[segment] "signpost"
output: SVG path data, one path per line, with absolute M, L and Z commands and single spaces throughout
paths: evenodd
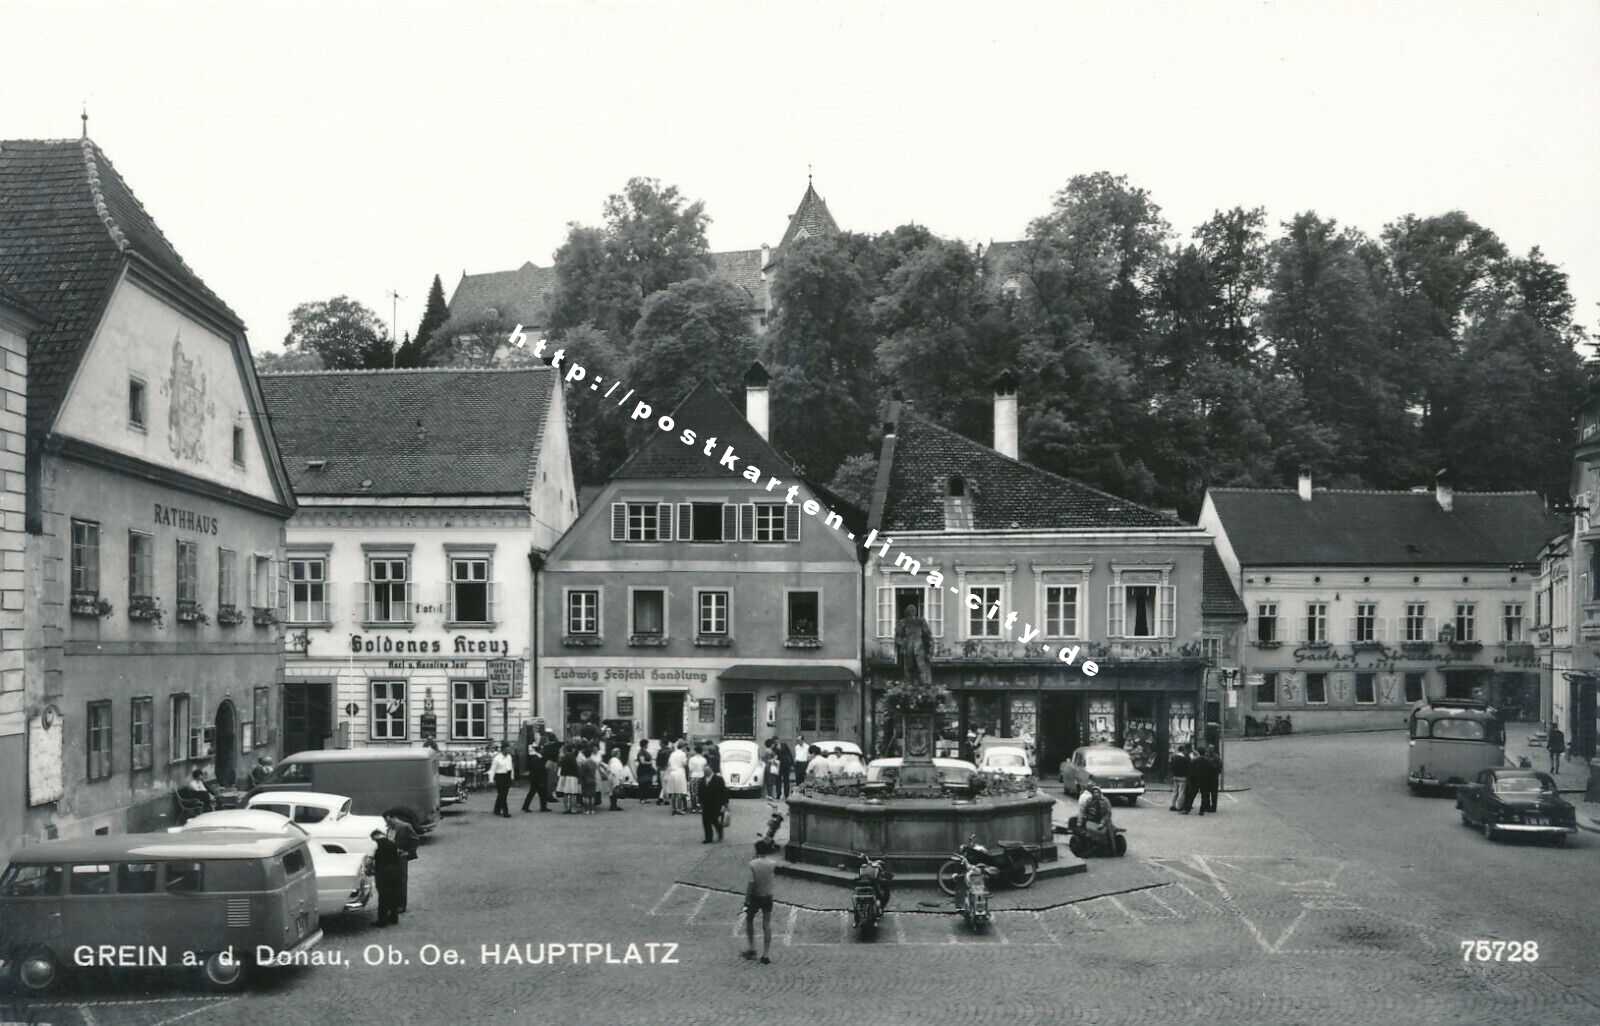
M 503 740 L 509 743 L 509 700 L 520 693 L 522 661 L 510 659 L 491 659 L 486 662 L 488 678 L 488 698 L 499 698 L 502 702 L 502 716 Z

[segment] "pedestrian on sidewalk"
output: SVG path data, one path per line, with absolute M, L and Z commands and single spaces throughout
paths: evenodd
M 535 736 L 530 738 L 527 748 L 529 764 L 529 780 L 528 789 L 521 807 L 522 812 L 527 813 L 531 812 L 532 799 L 537 796 L 540 802 L 540 811 L 548 811 L 548 800 L 546 786 L 548 776 L 543 753 L 543 737 Z
M 791 780 L 794 774 L 795 755 L 794 751 L 787 742 L 779 741 L 778 746 L 778 753 L 780 788 L 780 794 L 775 797 L 786 800 L 790 792 Z
M 777 844 L 764 838 L 756 842 L 755 856 L 749 864 L 750 878 L 746 891 L 744 908 L 747 948 L 741 953 L 744 959 L 756 958 L 754 938 L 754 917 L 760 911 L 763 921 L 763 946 L 759 963 L 769 965 L 772 934 L 771 922 L 775 897 L 775 873 Z
M 491 763 L 490 774 L 496 788 L 497 795 L 493 810 L 495 815 L 509 818 L 508 796 L 512 783 L 514 768 L 509 743 L 503 743 Z
M 584 814 L 593 814 L 598 803 L 598 765 L 594 747 L 592 743 L 584 746 L 579 755 L 578 762 L 578 775 L 581 793 L 582 809 Z
M 599 810 L 602 804 L 606 805 L 611 811 L 618 811 L 615 799 L 615 790 L 616 782 L 613 778 L 608 760 L 603 753 L 604 749 L 595 754 L 593 761 L 595 766 L 597 793 L 595 809 Z
M 690 811 L 698 812 L 701 808 L 701 799 L 700 790 L 704 782 L 705 772 L 708 763 L 703 753 L 702 745 L 696 744 L 693 749 L 693 753 L 688 760 L 686 769 L 689 788 L 689 805 Z
M 1550 757 L 1551 774 L 1556 774 L 1560 773 L 1560 760 L 1566 749 L 1565 737 L 1558 724 L 1552 721 L 1548 734 L 1547 747 Z
M 688 792 L 687 767 L 688 759 L 685 742 L 680 740 L 673 748 L 668 760 L 665 789 L 671 803 L 673 815 L 682 815 L 688 812 Z
M 569 742 L 562 747 L 559 763 L 559 773 L 558 791 L 562 798 L 563 806 L 563 814 L 574 814 L 576 801 L 581 796 L 582 790 L 579 778 L 579 770 L 576 746 Z
M 676 750 L 676 745 L 664 736 L 660 743 L 656 757 L 657 779 L 661 789 L 657 802 L 658 805 L 665 804 L 669 799 L 667 794 L 671 756 Z
M 610 808 L 614 811 L 623 811 L 618 802 L 619 798 L 628 796 L 637 787 L 637 783 L 631 771 L 622 758 L 623 753 L 621 749 L 613 749 L 607 768 L 610 774 L 612 783 L 611 803 Z
M 776 739 L 768 739 L 760 751 L 761 772 L 765 797 L 769 799 L 776 799 L 780 797 L 781 791 L 780 776 L 783 771 L 777 755 Z
M 794 786 L 798 787 L 804 784 L 807 774 L 807 770 L 810 758 L 810 747 L 803 736 L 797 736 L 793 766 L 794 770 Z
M 1170 775 L 1173 789 L 1171 801 L 1169 805 L 1169 811 L 1176 811 L 1180 808 L 1184 795 L 1187 777 L 1190 769 L 1191 761 L 1189 753 L 1190 745 L 1186 743 L 1180 745 L 1170 764 Z
M 700 789 L 701 813 L 704 836 L 704 843 L 712 843 L 713 839 L 718 842 L 723 841 L 724 827 L 724 817 L 729 798 L 726 784 L 719 771 L 708 763 L 704 768 L 704 774 Z
M 1208 746 L 1206 754 L 1207 768 L 1205 778 L 1205 789 L 1202 794 L 1202 812 L 1217 813 L 1220 781 L 1222 770 L 1221 756 L 1217 748 Z
M 661 803 L 655 758 L 650 753 L 647 747 L 640 748 L 634 772 L 638 787 L 640 804 L 645 804 L 653 799 L 657 805 Z
M 1205 815 L 1206 805 L 1203 798 L 1209 764 L 1205 757 L 1205 747 L 1202 745 L 1195 748 L 1191 755 L 1188 767 L 1183 800 L 1178 810 L 1183 814 L 1191 814 L 1196 797 L 1202 797 L 1200 814 Z

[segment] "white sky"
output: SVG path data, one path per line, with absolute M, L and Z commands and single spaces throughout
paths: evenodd
M 814 166 L 817 187 L 844 228 L 877 232 L 911 220 L 965 240 L 1017 238 L 1072 174 L 1108 169 L 1150 190 L 1172 224 L 1185 233 L 1220 207 L 1264 204 L 1275 223 L 1306 207 L 1372 232 L 1400 214 L 1464 209 L 1520 253 L 1535 243 L 1570 273 L 1584 325 L 1600 323 L 1600 2 L 1076 3 L 530 3 L 83 4 L 0 0 L 0 138 L 77 137 L 81 101 L 88 100 L 91 132 L 192 267 L 246 319 L 256 348 L 278 348 L 294 304 L 347 292 L 390 318 L 389 289 L 400 291 L 399 330 L 414 330 L 434 272 L 450 296 L 461 274 L 548 263 L 569 221 L 598 222 L 603 199 L 633 175 L 656 176 L 707 202 L 714 250 L 776 244 Z

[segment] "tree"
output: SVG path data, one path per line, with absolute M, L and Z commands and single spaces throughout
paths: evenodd
M 281 373 L 297 371 L 313 371 L 326 369 L 322 360 L 315 352 L 310 352 L 297 347 L 280 351 L 258 352 L 254 354 L 253 362 L 258 373 Z
M 393 364 L 394 368 L 415 368 L 424 366 L 425 353 L 422 346 L 418 344 L 408 332 L 395 352 Z
M 433 332 L 427 350 L 422 356 L 422 366 L 441 367 L 488 367 L 500 365 L 502 361 L 496 357 L 510 348 L 508 341 L 516 324 L 501 317 L 485 314 L 460 321 L 449 321 Z
M 441 279 L 436 273 L 429 290 L 424 311 L 413 341 L 402 346 L 396 357 L 396 367 L 415 367 L 423 365 L 422 361 L 429 348 L 433 334 L 449 320 L 449 312 L 444 295 Z
M 747 293 L 723 280 L 702 278 L 675 283 L 647 298 L 634 329 L 628 364 L 628 384 L 664 410 L 670 408 L 701 380 L 708 380 L 727 393 L 737 389 L 756 352 L 749 318 Z
M 394 352 L 394 342 L 379 317 L 368 308 L 347 296 L 341 295 L 328 300 L 300 304 L 291 312 L 291 327 L 284 340 L 285 349 L 313 352 L 319 356 L 326 368 L 334 370 L 390 367 Z
M 848 457 L 842 462 L 827 485 L 828 489 L 864 511 L 870 510 L 873 491 L 875 487 L 878 467 L 876 454 L 862 453 Z

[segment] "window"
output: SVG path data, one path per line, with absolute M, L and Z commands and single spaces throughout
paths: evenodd
M 328 621 L 326 597 L 326 561 L 321 558 L 292 558 L 288 560 L 289 576 L 289 622 L 294 623 L 324 623 Z M 405 561 L 401 559 L 399 572 L 403 583 Z M 404 604 L 404 586 L 402 582 L 400 603 Z
M 452 708 L 451 735 L 453 740 L 487 740 L 487 723 L 488 709 L 486 681 L 453 681 L 452 686 Z
M 1524 630 L 1523 603 L 1504 603 L 1503 608 L 1503 627 L 1502 638 L 1504 642 L 1509 644 L 1522 642 L 1524 637 Z
M 126 863 L 118 864 L 116 872 L 117 878 L 117 890 L 119 894 L 144 894 L 155 893 L 158 871 L 158 863 Z
M 177 600 L 180 607 L 195 607 L 198 603 L 198 544 L 187 541 L 177 541 Z
M 329 817 L 330 809 L 309 805 L 298 805 L 293 808 L 292 820 L 297 823 L 304 824 L 313 824 L 321 822 Z
M 1220 661 L 1222 638 L 1214 636 L 1203 636 L 1201 640 L 1201 649 L 1202 657 L 1209 666 L 1218 666 Z
M 1078 616 L 1081 589 L 1075 585 L 1047 585 L 1044 590 L 1045 618 L 1045 636 L 1052 638 L 1072 638 L 1080 636 Z
M 1269 705 L 1277 703 L 1277 694 L 1278 674 L 1274 672 L 1267 672 L 1262 674 L 1262 682 L 1256 687 L 1255 704 L 1260 705 Z
M 1376 704 L 1375 673 L 1356 673 L 1355 678 L 1355 700 L 1357 704 Z
M 173 694 L 169 701 L 170 720 L 169 753 L 169 762 L 180 762 L 190 758 L 191 718 L 190 701 L 188 694 Z
M 1277 626 L 1277 603 L 1273 602 L 1258 603 L 1256 641 L 1263 643 L 1274 643 L 1278 641 Z
M 1306 699 L 1308 704 L 1326 704 L 1326 673 L 1307 673 L 1306 678 Z
M 1423 702 L 1425 693 L 1424 682 L 1424 673 L 1405 673 L 1405 700 L 1409 703 Z
M 1147 571 L 1117 571 L 1117 582 L 1109 587 L 1107 636 L 1112 637 L 1143 638 L 1172 637 L 1175 632 L 1175 588 L 1165 583 L 1168 577 L 1165 572 Z
M 791 591 L 786 594 L 786 637 L 792 640 L 800 639 L 813 640 L 820 638 L 820 610 L 819 593 L 815 591 Z
M 785 505 L 773 503 L 757 503 L 755 507 L 755 532 L 752 540 L 759 542 L 782 542 L 786 540 L 785 529 Z
M 266 610 L 274 608 L 278 605 L 277 593 L 277 583 L 273 571 L 273 562 L 269 556 L 257 554 L 251 560 L 251 575 L 249 583 L 250 600 L 253 608 L 259 610 Z
M 452 557 L 450 561 L 450 621 L 461 623 L 490 623 L 493 618 L 492 584 L 490 578 L 490 559 L 482 557 L 462 558 Z
M 410 605 L 407 599 L 409 558 L 382 557 L 368 559 L 369 576 L 368 583 L 369 600 L 367 621 L 375 623 L 405 623 L 411 620 Z
M 199 862 L 166 862 L 165 867 L 165 890 L 171 893 L 198 893 L 204 891 L 204 864 Z
M 129 590 L 130 600 L 137 598 L 152 599 L 155 591 L 154 576 L 154 539 L 152 535 L 130 530 L 129 543 Z
M 1307 603 L 1306 612 L 1304 640 L 1309 643 L 1316 644 L 1324 644 L 1328 642 L 1327 627 L 1327 604 L 1322 602 Z
M 234 550 L 218 547 L 218 588 L 217 603 L 219 610 L 225 607 L 236 607 L 238 598 L 237 585 L 237 554 Z
M 1455 609 L 1455 640 L 1459 643 L 1463 643 L 1476 641 L 1475 603 L 1457 603 Z
M 1407 603 L 1406 608 L 1404 641 L 1409 642 L 1428 642 L 1426 627 L 1426 603 Z
M 257 687 L 253 689 L 252 704 L 252 711 L 254 727 L 254 742 L 257 747 L 265 746 L 270 740 L 272 733 L 271 727 L 270 698 L 271 689 L 267 687 Z
M 100 587 L 99 568 L 99 523 L 73 519 L 71 523 L 71 589 L 74 594 L 85 594 L 98 596 Z
M 87 780 L 94 781 L 112 776 L 112 703 L 108 701 L 94 701 L 87 704 Z
M 1002 589 L 999 585 L 974 585 L 967 588 L 968 624 L 968 638 L 999 637 L 1001 624 L 998 612 L 991 618 L 989 614 L 992 609 L 997 610 L 1001 603 Z
M 70 867 L 69 876 L 69 893 L 77 895 L 105 895 L 111 893 L 111 866 L 107 864 L 78 864 Z
M 128 423 L 131 428 L 142 431 L 146 429 L 147 423 L 147 398 L 145 382 L 136 378 L 129 380 L 128 397 Z
M 700 635 L 727 635 L 728 629 L 729 592 L 725 591 L 703 591 L 698 594 L 697 601 L 698 614 L 697 619 L 697 630 Z
M 837 733 L 836 696 L 831 694 L 805 695 L 799 696 L 799 732 L 809 738 L 827 738 Z
M 700 502 L 678 504 L 678 515 L 679 535 L 684 540 L 699 542 L 737 541 L 737 507 L 732 504 Z
M 153 699 L 149 697 L 136 697 L 131 700 L 130 729 L 131 769 L 135 771 L 150 769 L 153 765 L 153 745 L 154 723 Z
M 243 427 L 236 425 L 232 429 L 232 460 L 235 465 L 243 467 L 245 461 L 245 433 Z
M 672 505 L 667 503 L 643 502 L 612 503 L 612 541 L 645 542 L 672 541 Z
M 1369 602 L 1356 603 L 1356 615 L 1354 619 L 1352 641 L 1358 643 L 1379 641 L 1376 613 L 1376 604 Z
M 0 896 L 11 897 L 28 897 L 59 896 L 62 890 L 63 872 L 60 865 L 49 865 L 13 863 L 0 878 Z
M 882 639 L 893 639 L 898 621 L 914 606 L 928 623 L 931 632 L 935 638 L 943 638 L 943 621 L 944 597 L 942 589 L 919 586 L 881 586 L 877 588 L 877 609 L 876 614 L 877 636 Z
M 303 846 L 285 853 L 282 860 L 285 876 L 291 878 L 305 871 L 307 865 L 306 850 Z
M 665 591 L 658 589 L 633 589 L 631 599 L 631 612 L 630 635 L 664 637 L 666 633 L 666 619 L 665 615 L 666 597 Z
M 599 622 L 599 598 L 600 594 L 598 590 L 575 590 L 567 592 L 567 622 L 566 631 L 568 635 L 597 635 Z
M 372 681 L 369 735 L 372 740 L 405 740 L 407 736 L 406 681 Z

